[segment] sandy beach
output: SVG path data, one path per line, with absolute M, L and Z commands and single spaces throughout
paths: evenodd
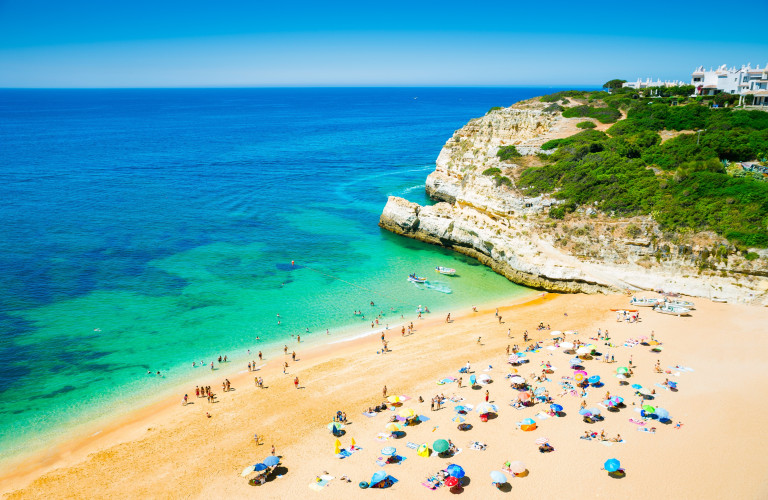
M 501 303 L 451 313 L 452 323 L 434 314 L 415 322 L 415 333 L 404 337 L 394 325 L 386 335 L 390 352 L 382 355 L 379 335 L 305 349 L 292 345 L 287 356 L 273 356 L 255 373 L 248 372 L 245 359 L 198 382 L 211 385 L 218 402 L 194 397 L 194 384 L 185 390 L 193 404 L 181 406 L 182 394 L 116 418 L 114 423 L 2 471 L 0 485 L 5 498 L 244 498 L 256 495 L 267 498 L 355 497 L 420 498 L 449 494 L 446 486 L 430 492 L 421 482 L 453 462 L 467 470 L 463 495 L 474 498 L 506 494 L 492 486 L 489 474 L 508 461 L 523 460 L 529 473 L 525 478 L 507 474 L 511 494 L 547 498 L 722 498 L 766 498 L 768 491 L 767 459 L 758 453 L 768 442 L 762 424 L 768 404 L 764 399 L 767 309 L 697 300 L 692 317 L 677 318 L 641 309 L 640 323 L 617 322 L 613 308 L 628 308 L 626 296 L 548 294 L 521 304 Z M 555 347 L 549 330 L 535 330 L 540 321 L 558 330 L 576 330 L 575 338 L 615 357 L 615 364 L 596 359 L 582 363 L 589 375 L 600 375 L 605 387 L 588 389 L 586 398 L 566 392 L 559 383 L 574 375 L 568 364 L 572 356 Z M 546 403 L 519 410 L 509 405 L 520 394 L 508 383 L 507 345 L 523 347 L 539 339 L 545 348 L 527 354 L 530 361 L 517 369 L 534 387 L 543 386 L 564 411 L 565 417 L 536 417 L 550 408 Z M 387 410 L 368 418 L 361 412 L 380 402 L 385 384 L 389 393 L 410 397 L 403 405 L 430 419 L 404 428 L 405 437 L 381 441 L 376 438 L 395 412 Z M 464 416 L 474 429 L 459 432 L 451 401 L 438 411 L 430 411 L 430 399 L 439 393 L 473 405 L 485 400 L 485 390 L 499 409 L 497 417 L 483 423 L 475 411 Z M 634 375 L 626 381 L 656 391 L 649 403 L 670 411 L 672 425 L 650 420 L 641 426 L 629 420 L 641 421 L 635 390 L 615 376 L 617 367 L 631 365 Z M 268 456 L 273 444 L 282 462 L 282 476 L 256 487 L 249 486 L 240 471 Z M 376 462 L 385 446 L 394 446 L 405 461 L 382 467 L 399 481 L 387 490 L 361 490 L 357 485 L 382 468 Z M 587 425 L 578 413 L 582 398 L 591 407 L 601 404 L 606 392 L 625 398 L 626 407 L 617 412 L 603 411 L 603 421 Z M 361 449 L 343 460 L 334 455 L 334 438 L 325 427 L 339 410 L 346 412 L 349 422 L 340 443 L 347 449 L 353 437 Z M 452 440 L 461 451 L 453 458 L 421 457 L 407 443 L 430 443 L 442 438 Z M 488 374 L 494 382 L 470 388 L 458 369 L 469 361 L 476 376 Z M 653 334 L 664 349 L 657 354 L 648 346 L 625 347 L 625 341 Z M 618 480 L 601 468 L 609 458 L 618 458 L 627 475 Z M 533 382 L 530 376 L 548 361 L 554 368 L 547 382 Z M 620 434 L 624 442 L 579 439 L 587 431 L 603 432 L 611 439 Z M 334 478 L 319 492 L 308 487 L 326 472 Z M 538 429 L 525 433 L 515 424 L 526 418 L 536 419 Z M 556 451 L 541 454 L 535 441 L 546 436 Z M 612 347 L 597 339 L 597 329 L 609 329 Z M 461 376 L 465 385 L 435 383 L 440 379 Z M 674 393 L 659 385 L 668 379 L 678 384 Z M 233 391 L 221 392 L 223 377 L 230 379 Z M 487 444 L 485 451 L 469 448 L 473 440 Z M 254 376 L 263 377 L 266 389 L 255 388 Z M 254 432 L 266 437 L 263 445 L 254 444 Z M 655 373 L 654 366 L 658 359 L 665 373 Z M 295 346 L 298 360 L 289 359 Z M 526 329 L 532 341 L 522 341 Z M 655 426 L 656 433 L 639 431 Z

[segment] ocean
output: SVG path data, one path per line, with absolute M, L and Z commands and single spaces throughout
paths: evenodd
M 382 315 L 377 329 L 415 318 L 418 306 L 427 306 L 434 314 L 530 292 L 460 254 L 390 234 L 376 226 L 389 194 L 427 204 L 423 185 L 444 142 L 471 118 L 483 115 L 488 109 L 553 91 L 541 88 L 324 88 L 320 89 L 202 89 L 0 90 L 0 398 L 0 454 L 6 458 L 43 447 L 85 422 L 107 417 L 165 390 L 207 374 L 201 366 L 222 355 L 245 368 L 248 350 L 272 352 L 298 335 L 313 343 L 371 331 L 371 320 Z M 410 272 L 428 277 L 435 287 L 417 286 L 405 280 Z M 456 277 L 438 276 L 433 269 L 438 265 L 456 268 Z

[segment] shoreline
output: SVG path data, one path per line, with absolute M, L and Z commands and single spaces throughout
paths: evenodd
M 23 487 L 37 477 L 59 468 L 71 466 L 83 460 L 90 454 L 137 438 L 144 433 L 143 427 L 155 421 L 167 421 L 172 414 L 172 409 L 178 406 L 182 394 L 190 390 L 192 379 L 175 383 L 162 391 L 145 404 L 114 416 L 98 418 L 93 422 L 78 425 L 73 433 L 61 435 L 51 447 L 0 460 L 2 468 L 11 473 L 0 473 L 0 493 L 8 493 Z M 319 334 L 301 342 L 303 354 L 300 359 L 316 360 L 321 357 L 330 355 L 329 351 L 334 347 L 344 347 L 354 349 L 366 344 L 383 332 L 395 332 L 395 328 L 412 321 L 405 317 L 389 328 L 378 328 L 360 333 L 358 326 L 348 326 L 329 341 Z M 215 380 L 229 377 L 234 386 L 239 384 L 251 372 L 239 366 L 240 361 L 229 360 L 225 365 L 221 365 L 211 373 L 207 371 L 197 380 L 210 385 L 215 393 L 220 394 Z M 514 301 L 502 308 L 532 305 L 548 294 L 535 290 L 528 290 L 497 301 L 498 302 Z M 276 369 L 276 359 L 282 359 L 279 350 L 279 343 L 287 343 L 275 340 L 264 352 L 265 358 L 258 371 L 268 367 Z M 430 326 L 436 322 L 442 322 L 435 315 L 441 312 L 439 308 L 414 326 Z M 491 309 L 491 304 L 478 305 L 478 314 Z M 457 318 L 473 314 L 471 310 Z

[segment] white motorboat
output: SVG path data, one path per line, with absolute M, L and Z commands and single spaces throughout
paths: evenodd
M 659 298 L 649 298 L 647 299 L 643 297 L 639 299 L 636 297 L 632 297 L 630 301 L 630 305 L 634 306 L 643 307 L 653 307 L 657 305 L 662 302 Z
M 692 302 L 678 299 L 673 299 L 675 300 L 667 300 L 666 304 L 673 306 L 677 306 L 686 308 L 690 309 L 694 309 L 696 305 Z
M 439 266 L 438 265 L 435 269 L 436 272 L 445 275 L 455 275 L 456 271 L 456 269 Z
M 685 307 L 667 304 L 659 304 L 658 306 L 654 307 L 654 311 L 665 314 L 669 314 L 679 316 L 685 315 L 689 315 L 691 311 L 690 309 Z

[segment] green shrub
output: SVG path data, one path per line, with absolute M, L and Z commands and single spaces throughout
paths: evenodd
M 501 174 L 501 170 L 498 168 L 494 167 L 486 169 L 482 173 L 482 175 L 491 176 Z
M 611 107 L 598 107 L 587 105 L 582 105 L 569 108 L 563 111 L 563 116 L 568 118 L 575 117 L 587 117 L 596 119 L 602 123 L 612 123 L 621 118 L 621 114 L 618 109 Z
M 514 145 L 510 145 L 508 146 L 504 146 L 499 148 L 497 155 L 502 161 L 506 161 L 515 158 L 523 156 L 519 153 Z
M 582 129 L 591 129 L 596 128 L 597 125 L 594 122 L 590 121 L 584 121 L 576 124 L 576 127 Z
M 559 105 L 560 104 L 552 104 L 543 109 L 546 112 L 561 112 L 565 109 L 564 107 Z
M 507 187 L 512 187 L 512 183 L 511 179 L 505 176 L 502 176 L 498 175 L 500 176 L 495 176 L 496 184 L 497 186 L 504 185 L 509 186 Z
M 488 114 L 494 111 L 503 109 L 503 108 L 499 106 L 495 106 L 491 108 L 490 108 L 488 112 L 485 114 Z

